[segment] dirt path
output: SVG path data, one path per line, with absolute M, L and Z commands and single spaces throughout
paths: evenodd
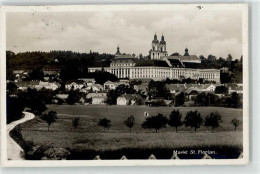
M 7 156 L 9 160 L 24 160 L 21 154 L 23 151 L 23 149 L 11 138 L 9 134 L 12 129 L 19 124 L 25 122 L 34 118 L 35 117 L 34 114 L 27 112 L 22 112 L 25 114 L 24 118 L 21 119 L 10 123 L 11 124 L 7 124 Z

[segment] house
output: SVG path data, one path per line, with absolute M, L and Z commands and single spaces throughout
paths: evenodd
M 61 103 L 59 104 L 64 103 L 65 103 L 69 95 L 70 94 L 58 94 L 54 96 L 52 100 L 52 103 L 57 103 L 55 104 Z
M 85 82 L 86 86 L 90 86 L 96 83 L 95 79 L 93 78 L 81 78 L 77 80 L 81 80 Z
M 174 105 L 174 101 L 172 100 L 164 100 L 165 104 L 165 105 L 170 107 Z
M 166 87 L 170 92 L 171 94 L 175 94 L 179 92 L 180 92 L 185 89 L 185 86 L 182 84 L 167 84 Z
M 131 104 L 131 99 L 134 97 L 130 94 L 123 94 L 117 98 L 117 105 L 127 105 Z
M 105 102 L 107 99 L 107 97 L 105 96 L 96 96 L 92 97 L 92 104 L 97 104 L 98 105 L 105 104 Z
M 193 87 L 195 86 L 188 88 L 185 93 L 186 93 L 188 97 L 190 100 L 197 96 L 200 92 L 201 94 L 201 89 L 197 87 Z
M 86 99 L 83 97 L 82 96 L 79 100 L 79 103 L 85 103 Z
M 19 81 L 15 83 L 18 88 L 18 90 L 26 91 L 28 88 L 35 89 L 36 86 L 39 85 L 39 81 Z
M 238 93 L 239 94 L 243 94 L 243 85 L 241 84 L 228 84 L 224 85 L 228 88 L 228 93 L 230 94 L 234 92 Z
M 214 92 L 216 87 L 216 85 L 214 84 L 205 84 L 207 85 L 202 85 L 201 88 L 203 92 Z
M 130 102 L 131 105 L 143 105 L 145 101 L 139 94 L 133 94 Z
M 117 83 L 116 82 L 108 81 L 104 83 L 104 89 L 107 90 L 116 89 L 117 85 Z
M 92 84 L 92 85 L 87 87 L 88 90 L 92 90 L 94 92 L 99 92 L 104 90 L 104 87 L 102 85 L 98 84 Z
M 139 85 L 134 85 L 134 87 L 133 88 L 137 91 L 139 91 L 144 94 L 147 94 L 148 85 L 146 84 L 143 84 Z
M 71 89 L 75 90 L 79 89 L 79 90 L 83 88 L 85 86 L 85 82 L 82 80 L 78 80 L 74 81 L 69 81 L 65 82 L 65 89 L 67 90 L 71 90 Z
M 90 99 L 94 97 L 106 97 L 107 95 L 107 93 L 88 93 L 86 96 L 87 99 Z
M 59 74 L 61 70 L 59 66 L 57 65 L 46 65 L 41 69 L 44 74 L 44 76 L 55 77 L 55 76 L 59 76 Z

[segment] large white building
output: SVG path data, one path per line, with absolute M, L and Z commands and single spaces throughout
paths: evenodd
M 117 49 L 116 57 L 112 61 L 109 67 L 94 67 L 88 68 L 89 72 L 101 71 L 102 69 L 107 72 L 111 73 L 115 75 L 119 78 L 140 79 L 166 80 L 166 78 L 173 79 L 183 79 L 187 78 L 194 79 L 203 79 L 209 81 L 214 81 L 218 83 L 220 82 L 220 69 L 208 69 L 190 68 L 184 67 L 188 64 L 193 64 L 198 65 L 201 63 L 200 59 L 195 55 L 189 55 L 187 47 L 185 50 L 184 56 L 168 56 L 166 49 L 166 43 L 163 35 L 160 42 L 157 39 L 156 33 L 152 42 L 152 49 L 149 51 L 151 58 L 150 60 L 139 60 L 136 58 L 124 56 L 120 56 L 119 47 Z

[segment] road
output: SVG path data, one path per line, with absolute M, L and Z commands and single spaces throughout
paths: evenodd
M 12 122 L 8 124 L 7 125 L 7 156 L 9 160 L 24 160 L 24 159 L 21 154 L 23 153 L 23 149 L 11 138 L 9 134 L 12 129 L 19 124 L 23 123 L 34 118 L 35 117 L 34 114 L 27 112 L 23 112 L 25 115 L 22 119 Z

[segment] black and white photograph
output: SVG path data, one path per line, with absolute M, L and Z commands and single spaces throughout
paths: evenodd
M 4 79 L 1 84 L 1 99 L 7 102 L 1 104 L 1 153 L 1 159 L 4 166 L 66 166 L 161 165 L 196 165 L 211 164 L 215 165 L 240 164 L 247 164 L 249 160 L 249 144 L 248 43 L 248 4 L 185 4 L 151 5 L 101 5 L 69 6 L 1 7 L 2 32 L 6 36 L 0 40 L 5 46 L 1 53 L 1 75 Z

